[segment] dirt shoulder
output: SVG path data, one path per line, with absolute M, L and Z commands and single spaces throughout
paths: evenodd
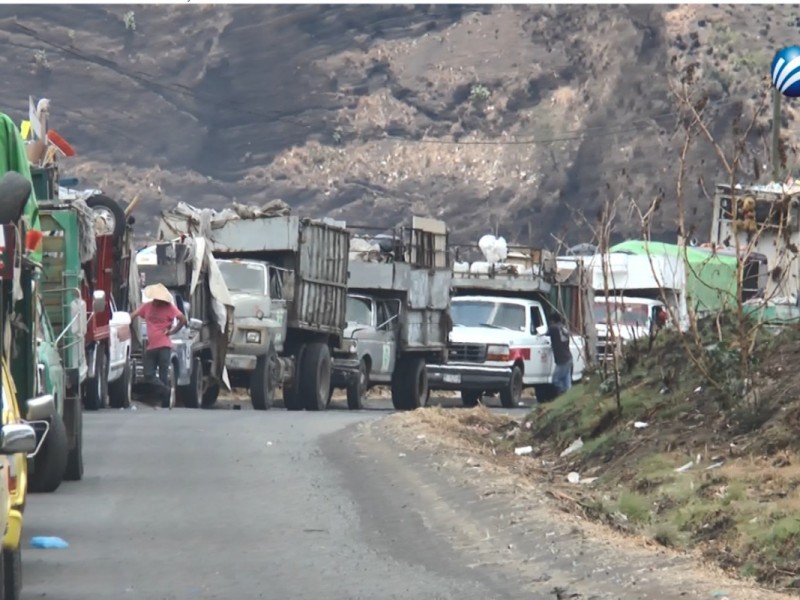
M 471 566 L 476 568 L 487 565 L 521 579 L 536 597 L 579 598 L 673 598 L 775 600 L 796 597 L 735 579 L 697 551 L 682 551 L 665 547 L 650 536 L 634 530 L 623 532 L 601 523 L 597 514 L 591 514 L 585 491 L 591 484 L 570 484 L 560 473 L 557 477 L 536 456 L 515 454 L 509 444 L 499 444 L 498 437 L 509 440 L 527 425 L 481 407 L 469 410 L 446 410 L 434 408 L 396 415 L 363 426 L 374 439 L 389 440 L 398 460 L 412 462 L 440 483 L 445 481 L 463 493 L 447 499 L 446 505 L 425 502 L 428 491 L 419 493 L 429 519 L 435 520 L 440 512 L 454 542 L 483 558 Z

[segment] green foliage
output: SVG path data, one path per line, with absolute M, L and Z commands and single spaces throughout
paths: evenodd
M 135 31 L 136 29 L 135 13 L 131 10 L 126 12 L 123 16 L 123 20 L 126 30 L 131 31 Z
M 469 100 L 474 104 L 484 103 L 484 102 L 488 101 L 491 96 L 491 91 L 485 86 L 481 84 L 474 84 L 470 91 Z

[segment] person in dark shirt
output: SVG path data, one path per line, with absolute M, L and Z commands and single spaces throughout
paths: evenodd
M 551 342 L 551 346 L 555 364 L 552 380 L 553 385 L 556 387 L 558 394 L 562 394 L 571 388 L 573 366 L 572 355 L 570 349 L 570 334 L 566 327 L 560 314 L 556 312 L 551 317 L 548 332 Z

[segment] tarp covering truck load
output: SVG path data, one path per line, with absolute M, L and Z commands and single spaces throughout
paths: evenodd
M 162 213 L 159 232 L 160 239 L 199 235 L 207 239 L 221 270 L 235 306 L 234 330 L 227 353 L 226 364 L 232 387 L 248 387 L 254 408 L 262 411 L 271 407 L 277 386 L 282 385 L 284 404 L 288 410 L 325 410 L 329 402 L 332 369 L 331 354 L 341 349 L 345 319 L 348 256 L 350 236 L 345 228 L 287 214 L 289 207 L 279 206 L 277 211 L 263 210 L 240 207 L 219 212 L 198 209 L 180 202 L 174 209 Z
M 351 241 L 345 338 L 357 341 L 354 354 L 341 353 L 334 357 L 334 386 L 346 388 L 348 408 L 361 409 L 367 389 L 377 384 L 390 384 L 394 408 L 399 410 L 414 409 L 426 404 L 429 394 L 426 364 L 446 362 L 447 343 L 452 325 L 450 318 L 450 291 L 451 275 L 446 224 L 437 220 L 414 217 L 410 228 L 398 227 L 389 234 L 376 235 L 371 239 L 355 236 Z M 354 357 L 359 374 L 355 380 L 348 377 Z M 351 226 L 350 231 L 364 232 L 367 228 Z

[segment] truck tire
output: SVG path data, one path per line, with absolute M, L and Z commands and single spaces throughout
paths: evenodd
M 7 549 L 2 551 L 3 574 L 4 600 L 19 600 L 22 588 L 22 568 L 21 545 L 14 549 Z
M 200 408 L 203 397 L 203 379 L 204 375 L 202 361 L 199 356 L 194 356 L 192 363 L 192 368 L 189 385 L 177 387 L 176 393 L 180 402 L 187 408 Z
M 111 234 L 115 240 L 123 235 L 125 231 L 127 219 L 123 207 L 115 200 L 102 194 L 98 194 L 87 199 L 85 204 L 96 213 L 103 215 L 107 220 L 111 221 Z
M 202 403 L 202 408 L 209 409 L 213 407 L 216 403 L 219 396 L 220 391 L 220 387 L 219 383 L 215 382 L 209 385 L 206 389 L 203 394 Z
M 96 354 L 95 377 L 87 379 L 85 390 L 85 406 L 86 410 L 95 411 L 105 407 L 108 390 L 108 384 L 107 380 L 108 374 L 104 348 L 99 347 Z
M 396 410 L 412 410 L 425 406 L 428 399 L 428 382 L 424 358 L 411 357 L 400 360 L 392 377 L 392 401 Z
M 78 481 L 82 479 L 84 472 L 84 468 L 82 448 L 83 432 L 83 412 L 78 401 L 76 418 L 78 422 L 75 438 L 75 446 L 69 451 L 66 472 L 65 470 L 64 480 L 71 481 Z
M 460 393 L 463 407 L 471 408 L 476 407 L 481 400 L 483 394 L 481 391 L 467 390 L 462 390 Z
M 299 382 L 299 397 L 306 410 L 315 411 L 326 410 L 331 384 L 331 357 L 329 347 L 324 343 L 314 342 L 306 345 L 303 355 L 300 371 L 303 375 Z
M 363 409 L 363 404 L 369 385 L 369 368 L 364 359 L 360 360 L 358 380 L 346 388 L 348 409 L 353 410 L 359 410 Z
M 127 360 L 121 376 L 116 380 L 108 384 L 108 392 L 109 406 L 113 408 L 129 408 L 131 404 L 132 394 L 132 369 L 130 360 Z
M 273 346 L 271 344 L 266 354 L 258 357 L 255 372 L 251 375 L 250 386 L 250 392 L 252 405 L 255 410 L 269 410 L 272 406 L 274 397 L 274 393 L 277 386 L 274 375 L 274 363 L 276 356 Z
M 512 371 L 508 387 L 500 391 L 500 398 L 502 407 L 507 408 L 513 408 L 519 405 L 522 396 L 523 386 L 523 372 L 516 364 L 512 369 Z
M 57 490 L 64 478 L 69 454 L 66 428 L 61 415 L 55 414 L 52 419 L 52 423 L 42 446 L 34 459 L 34 469 L 30 476 L 28 486 L 31 493 L 51 493 Z

